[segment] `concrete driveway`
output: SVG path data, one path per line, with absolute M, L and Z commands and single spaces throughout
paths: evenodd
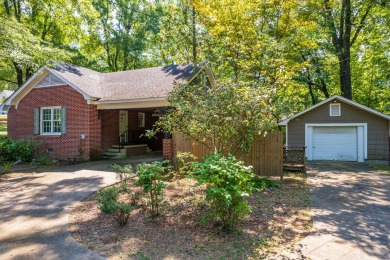
M 291 249 L 279 255 L 277 259 L 377 259 L 390 259 L 390 172 L 385 170 L 375 170 L 362 163 L 318 162 L 310 165 L 308 178 L 312 193 L 311 199 L 312 203 L 313 225 L 311 234 Z
M 7 179 L 0 182 L 0 259 L 98 259 L 103 258 L 77 243 L 70 235 L 68 231 L 68 215 L 76 203 L 101 187 L 111 184 L 115 182 L 115 173 L 111 172 L 110 162 L 103 161 L 63 167 L 57 171 L 33 174 L 15 173 L 7 175 Z M 152 161 L 160 158 L 143 158 L 129 161 L 125 163 L 136 163 L 140 161 Z

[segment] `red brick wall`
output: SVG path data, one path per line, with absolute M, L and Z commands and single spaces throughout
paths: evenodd
M 32 138 L 42 141 L 42 151 L 47 155 L 46 151 L 50 147 L 52 151 L 48 154 L 57 159 L 66 159 L 69 157 L 79 157 L 79 147 L 82 146 L 84 151 L 84 158 L 89 159 L 91 150 L 101 152 L 101 124 L 98 118 L 98 113 L 96 106 L 88 105 L 81 94 L 69 86 L 58 86 L 33 89 L 19 103 L 17 109 L 11 106 L 8 116 L 8 134 L 11 139 L 28 138 Z M 66 135 L 50 136 L 38 135 L 34 136 L 34 107 L 45 107 L 47 106 L 66 106 Z M 86 134 L 86 140 L 81 143 L 80 134 Z
M 112 145 L 120 143 L 119 142 L 119 110 L 101 110 L 100 113 L 102 125 L 101 126 L 101 132 L 102 136 L 101 145 L 103 151 L 112 147 Z
M 171 156 L 173 155 L 172 150 L 172 139 L 164 139 L 162 140 L 163 144 L 163 158 L 165 159 L 172 160 L 173 157 Z

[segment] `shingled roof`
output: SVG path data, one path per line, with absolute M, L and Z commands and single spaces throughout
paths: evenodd
M 202 68 L 191 64 L 183 65 L 174 65 L 124 71 L 120 72 L 101 73 L 85 68 L 79 66 L 66 64 L 66 65 L 59 64 L 54 68 L 50 69 L 52 73 L 60 76 L 88 95 L 95 98 L 99 99 L 99 101 L 105 101 L 126 100 L 152 98 L 165 98 L 169 92 L 173 89 L 175 82 L 180 84 L 185 83 L 192 79 Z

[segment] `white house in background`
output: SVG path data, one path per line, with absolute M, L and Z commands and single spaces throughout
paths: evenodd
M 3 90 L 0 94 L 0 114 L 7 114 L 7 111 L 4 111 L 3 108 L 2 104 L 5 99 L 6 99 L 14 93 L 14 91 L 8 90 Z

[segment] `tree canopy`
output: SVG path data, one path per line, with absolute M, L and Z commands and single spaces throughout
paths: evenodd
M 298 2 L 289 0 L 217 0 L 213 1 L 193 0 L 142 1 L 138 0 L 84 0 L 74 1 L 56 0 L 52 1 L 38 0 L 4 0 L 0 6 L 0 89 L 16 89 L 40 66 L 53 60 L 73 63 L 100 71 L 117 71 L 154 66 L 208 61 L 220 83 L 263 85 L 275 91 L 271 105 L 277 108 L 271 114 L 277 120 L 310 106 L 334 94 L 339 94 L 385 113 L 390 113 L 390 47 L 390 4 L 383 0 L 310 0 Z

